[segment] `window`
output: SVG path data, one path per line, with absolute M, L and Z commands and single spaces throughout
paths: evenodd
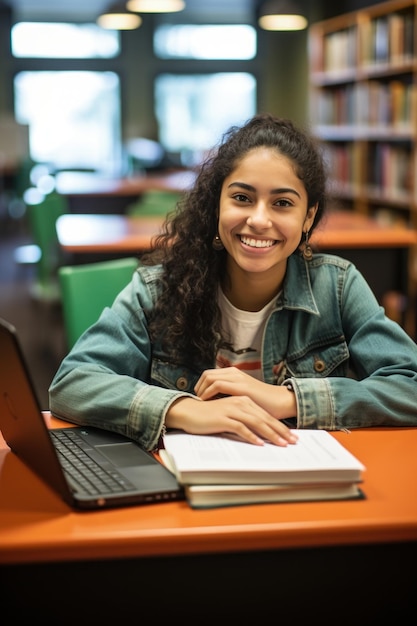
M 17 74 L 14 81 L 15 99 L 15 117 L 18 122 L 29 126 L 30 155 L 35 162 L 50 163 L 58 169 L 98 169 L 111 171 L 120 165 L 120 89 L 118 76 L 112 72 L 72 71 L 25 71 Z
M 155 109 L 161 143 L 170 152 L 179 153 L 183 165 L 193 165 L 199 160 L 203 153 L 215 145 L 230 126 L 244 122 L 256 112 L 257 100 L 255 76 L 247 71 L 242 71 L 242 62 L 256 58 L 257 48 L 256 28 L 248 24 L 230 25 L 185 25 L 161 24 L 156 28 L 154 36 L 154 48 L 156 56 L 167 61 L 166 65 L 178 59 L 190 61 L 183 67 L 190 68 L 189 73 L 163 72 L 155 78 Z M 230 72 L 218 72 L 218 60 L 229 60 Z M 240 71 L 233 71 L 234 63 Z
M 30 158 L 37 163 L 49 163 L 53 169 L 78 169 L 99 170 L 111 172 L 120 169 L 121 153 L 120 87 L 118 75 L 110 71 L 83 71 L 83 60 L 88 59 L 107 59 L 117 56 L 120 51 L 119 32 L 107 31 L 93 24 L 47 23 L 19 22 L 12 27 L 11 36 L 12 52 L 15 57 L 34 59 L 41 58 L 42 62 L 36 65 L 42 69 L 18 72 L 14 78 L 14 96 L 15 118 L 17 122 L 28 125 Z M 55 69 L 60 59 L 74 59 L 72 71 Z M 53 59 L 54 71 L 47 71 L 49 59 Z
M 19 22 L 12 27 L 11 36 L 12 55 L 16 57 L 33 58 L 109 58 L 117 56 L 120 51 L 119 33 L 115 31 L 107 31 L 92 24 L 46 23 Z
M 200 155 L 218 143 L 221 136 L 231 125 L 241 124 L 256 112 L 256 80 L 250 73 L 223 73 L 182 75 L 162 74 L 156 78 L 155 86 L 156 115 L 158 120 L 161 142 L 169 152 L 180 152 L 184 165 L 193 165 Z
M 257 42 L 255 29 L 251 26 L 246 24 L 239 25 L 162 25 L 156 28 L 154 39 L 154 49 L 157 56 L 163 59 L 173 59 L 177 58 L 190 59 L 238 59 L 242 60 L 253 59 L 256 55 Z
M 33 60 L 19 73 L 14 76 L 15 117 L 17 121 L 28 126 L 30 156 L 35 162 L 50 163 L 55 169 L 94 169 L 118 175 L 124 170 L 125 162 L 122 153 L 121 88 L 118 73 L 107 70 L 121 67 L 119 32 L 105 30 L 91 24 L 30 23 L 22 22 L 12 27 L 12 51 L 15 56 Z M 155 56 L 149 55 L 147 75 L 150 67 L 155 77 L 153 106 L 158 126 L 158 138 L 166 151 L 173 154 L 173 163 L 192 165 L 199 161 L 201 155 L 217 143 L 221 136 L 231 125 L 240 124 L 255 113 L 257 103 L 256 80 L 252 70 L 257 46 L 256 29 L 248 25 L 169 25 L 165 23 L 156 27 L 154 40 Z M 140 126 L 139 122 L 129 119 L 124 122 L 128 128 Z M 218 70 L 224 67 L 223 60 L 227 61 L 228 72 Z M 110 67 L 107 59 L 117 57 Z M 149 98 L 149 90 L 145 90 L 144 97 Z M 125 76 L 131 72 L 128 65 Z

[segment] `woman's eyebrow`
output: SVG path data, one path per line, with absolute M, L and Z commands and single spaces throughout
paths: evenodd
M 236 181 L 238 182 L 232 182 L 228 187 L 228 188 L 237 187 L 245 189 L 249 191 L 255 192 L 256 190 L 254 187 L 245 183 Z
M 301 199 L 301 195 L 293 188 L 287 188 L 279 188 L 270 190 L 270 193 L 273 194 L 290 193 L 294 194 Z M 237 181 L 230 184 L 227 188 L 237 187 L 242 188 L 248 191 L 256 192 L 256 188 L 252 186 L 242 182 Z

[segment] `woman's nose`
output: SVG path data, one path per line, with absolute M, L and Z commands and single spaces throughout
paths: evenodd
M 247 225 L 256 228 L 269 228 L 272 224 L 268 207 L 263 202 L 259 202 L 252 208 L 251 212 L 246 221 Z

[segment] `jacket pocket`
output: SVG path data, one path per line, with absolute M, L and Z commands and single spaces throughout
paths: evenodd
M 173 389 L 194 394 L 194 387 L 199 377 L 200 376 L 191 370 L 183 366 L 158 359 L 153 359 L 151 367 L 151 379 L 153 384 L 169 389 Z
M 317 377 L 340 376 L 346 376 L 349 369 L 349 352 L 347 344 L 343 336 L 338 338 L 327 343 L 322 342 L 308 349 L 300 355 L 287 358 L 287 375 L 295 377 Z

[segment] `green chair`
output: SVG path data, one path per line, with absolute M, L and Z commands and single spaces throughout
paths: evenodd
M 127 207 L 126 213 L 131 216 L 164 216 L 171 211 L 175 209 L 176 204 L 181 196 L 181 192 L 157 190 L 149 190 L 142 195 L 138 200 Z
M 98 262 L 72 266 L 63 266 L 59 268 L 58 273 L 61 290 L 62 308 L 64 327 L 68 348 L 72 347 L 83 332 L 98 319 L 103 309 L 107 306 L 111 306 L 116 296 L 128 283 L 138 265 L 138 259 L 134 257 L 127 257 L 119 259 L 115 259 Z
M 35 299 L 44 302 L 60 302 L 60 290 L 57 275 L 58 267 L 64 263 L 65 259 L 60 247 L 56 231 L 56 222 L 59 216 L 67 212 L 67 200 L 56 192 L 51 192 L 40 203 L 28 205 L 27 210 L 30 229 L 34 244 L 38 247 L 40 255 L 36 265 L 36 272 L 34 284 L 32 288 L 32 294 Z

